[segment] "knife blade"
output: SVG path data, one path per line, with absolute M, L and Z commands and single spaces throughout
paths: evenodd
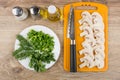
M 71 5 L 70 9 L 69 16 L 68 20 L 69 19 L 68 21 L 69 33 L 70 38 L 69 36 L 70 39 L 70 43 L 71 41 L 70 46 L 70 72 L 76 72 L 77 71 L 76 64 L 76 49 L 75 36 L 75 32 L 74 19 L 74 9 Z

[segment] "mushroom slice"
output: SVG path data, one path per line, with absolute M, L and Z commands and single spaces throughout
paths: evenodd
M 90 57 L 94 59 L 94 57 L 92 48 L 90 49 L 89 47 L 88 49 L 86 48 L 84 49 L 83 49 L 79 51 L 80 55 L 84 54 L 86 57 L 87 55 L 92 56 Z
M 93 30 L 96 34 L 96 30 L 98 32 L 100 32 L 104 30 L 104 24 L 93 24 Z
M 95 19 L 97 18 L 98 19 L 102 21 L 103 21 L 102 16 L 97 12 L 93 12 L 92 14 L 92 18 Z
M 95 65 L 100 69 L 104 67 L 104 60 L 95 60 Z
M 79 24 L 82 25 L 84 23 L 86 23 L 91 26 L 92 25 L 92 21 L 90 20 L 88 19 L 90 18 L 85 17 L 87 18 L 84 18 L 80 20 L 79 19 Z
M 81 68 L 82 68 L 86 66 L 87 66 L 88 63 L 84 62 L 78 66 Z
M 95 40 L 93 35 L 86 35 L 85 37 L 85 41 L 82 43 L 89 43 L 92 47 L 95 46 L 96 42 L 96 40 Z
M 96 49 L 95 50 L 95 55 L 96 53 L 95 57 L 98 58 L 100 57 L 101 59 L 101 56 L 103 60 L 105 57 L 105 55 L 104 50 L 103 50 L 99 48 L 98 48 Z
M 84 24 L 80 26 L 80 30 L 84 30 L 84 27 L 88 27 L 90 26 L 86 23 L 82 23 Z
M 97 43 L 93 48 L 93 50 L 99 49 L 98 50 L 100 49 L 100 51 L 105 49 L 104 45 L 97 45 Z
M 94 67 L 94 62 L 93 62 L 93 58 L 90 55 L 85 55 L 86 56 L 80 59 L 81 62 L 85 62 L 80 65 L 83 66 L 85 64 L 85 66 L 86 66 L 90 68 Z M 85 63 L 86 63 L 86 64 Z
M 92 20 L 92 16 L 91 15 L 88 11 L 83 11 L 85 12 L 82 12 L 81 16 L 83 17 L 81 18 L 86 18 L 87 17 L 91 20 Z
M 93 30 L 89 27 L 85 27 L 84 26 L 83 31 L 80 35 L 81 37 L 89 35 L 93 35 Z
M 95 55 L 95 59 L 100 60 L 104 60 L 105 56 L 104 53 L 98 53 L 96 54 Z

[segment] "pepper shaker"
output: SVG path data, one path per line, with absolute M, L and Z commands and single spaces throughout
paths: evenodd
M 33 19 L 36 20 L 41 18 L 41 15 L 39 13 L 40 8 L 36 6 L 32 6 L 30 9 L 30 12 Z
M 42 7 L 33 6 L 30 8 L 30 12 L 33 19 L 36 20 L 42 18 L 46 17 L 45 16 L 45 9 L 41 8 Z
M 12 12 L 16 19 L 21 21 L 26 19 L 28 16 L 28 10 L 26 8 L 22 8 L 18 6 L 17 6 L 13 8 L 12 11 Z

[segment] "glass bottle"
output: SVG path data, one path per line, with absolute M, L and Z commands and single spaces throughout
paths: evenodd
M 49 5 L 51 6 L 48 6 L 47 11 L 47 18 L 51 21 L 56 21 L 60 20 L 60 14 L 61 16 L 60 12 L 60 9 L 53 5 Z

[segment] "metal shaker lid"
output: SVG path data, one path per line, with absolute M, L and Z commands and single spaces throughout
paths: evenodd
M 36 6 L 34 6 L 30 8 L 30 12 L 31 14 L 36 15 L 39 13 L 40 8 Z
M 21 16 L 23 13 L 23 9 L 20 7 L 17 6 L 13 8 L 12 11 L 13 15 L 17 16 Z

